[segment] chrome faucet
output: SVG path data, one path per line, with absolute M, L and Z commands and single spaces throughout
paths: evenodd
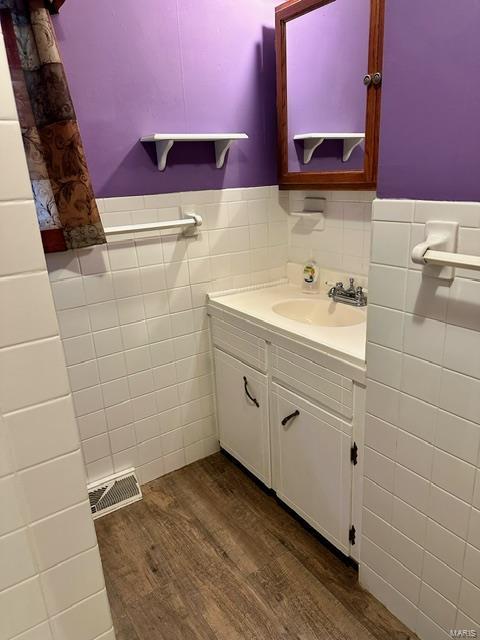
M 355 287 L 354 284 L 354 277 L 349 277 L 349 287 L 345 288 L 342 282 L 337 282 L 335 286 L 332 286 L 327 295 L 334 300 L 333 301 L 356 306 L 362 307 L 367 305 L 367 298 L 361 286 Z

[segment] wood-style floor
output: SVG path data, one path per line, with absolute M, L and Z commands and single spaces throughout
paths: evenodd
M 358 586 L 356 571 L 337 557 L 241 469 L 222 454 L 217 454 L 145 485 L 142 501 L 99 519 L 96 526 L 111 606 L 118 640 L 181 640 L 198 639 L 245 640 L 311 640 L 404 640 L 415 637 L 379 603 Z

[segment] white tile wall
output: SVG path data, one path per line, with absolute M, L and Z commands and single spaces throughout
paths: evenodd
M 350 274 L 368 275 L 370 252 L 371 220 L 372 201 L 374 196 L 373 192 L 351 191 L 312 192 L 294 191 L 282 193 L 290 195 L 286 204 L 290 211 L 303 211 L 305 196 L 326 197 L 324 220 L 289 217 L 289 261 L 302 264 L 313 256 L 321 267 Z
M 276 280 L 285 276 L 288 239 L 286 204 L 287 194 L 280 194 L 275 186 L 99 200 L 104 226 L 178 218 L 183 208 L 202 214 L 204 222 L 197 236 L 186 237 L 175 230 L 161 233 L 152 232 L 109 238 L 109 245 L 78 251 L 47 255 L 47 262 L 60 327 L 89 481 L 135 466 L 143 483 L 216 451 L 218 446 L 214 413 L 212 370 L 205 302 L 205 292 L 227 289 Z
M 86 482 L 64 358 L 43 253 L 5 56 L 3 37 L 0 32 L 0 208 L 0 297 L 2 301 L 0 322 L 0 640 L 63 640 L 67 638 L 113 640 L 114 636 L 99 554 L 85 487 Z M 70 318 L 71 327 L 79 327 L 78 320 Z M 78 292 L 68 293 L 75 298 Z
M 374 202 L 372 260 L 369 282 L 370 305 L 368 323 L 366 456 L 365 463 L 364 520 L 360 572 L 361 582 L 424 640 L 448 639 L 450 629 L 474 629 L 480 634 L 480 317 L 480 283 L 477 273 L 459 269 L 452 284 L 425 276 L 409 257 L 411 246 L 423 239 L 425 222 L 430 219 L 454 220 L 460 222 L 462 247 L 473 253 L 480 253 L 478 241 L 480 223 L 478 203 L 443 203 L 383 200 Z

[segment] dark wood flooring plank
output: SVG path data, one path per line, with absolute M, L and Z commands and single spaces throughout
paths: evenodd
M 144 500 L 95 521 L 118 640 L 316 640 L 405 640 L 415 637 L 379 603 L 359 587 L 356 571 L 338 558 L 236 465 L 220 453 L 156 480 L 143 488 Z

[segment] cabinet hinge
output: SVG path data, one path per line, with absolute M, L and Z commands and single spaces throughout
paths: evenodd
M 349 530 L 349 542 L 352 544 L 350 545 L 355 545 L 356 539 L 356 530 L 354 526 L 352 525 Z
M 357 465 L 358 461 L 358 447 L 356 443 L 357 442 L 354 442 L 351 448 L 351 461 L 354 466 Z

